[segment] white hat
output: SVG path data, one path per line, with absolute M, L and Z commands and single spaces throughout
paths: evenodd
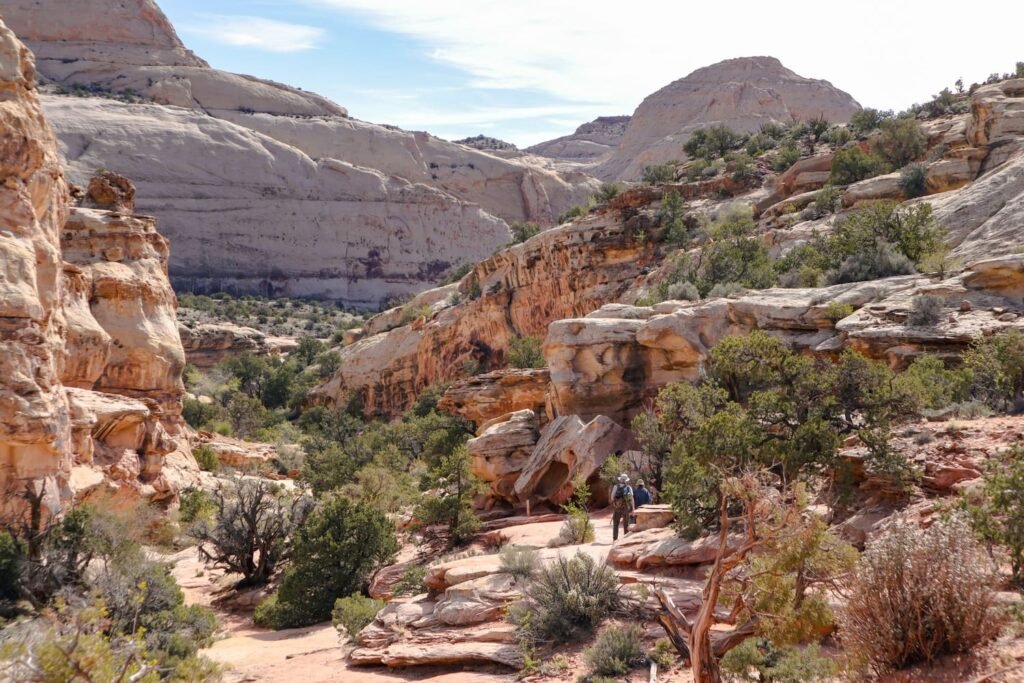
M 627 474 L 623 473 L 619 475 L 619 481 L 622 482 L 628 482 L 629 478 Z

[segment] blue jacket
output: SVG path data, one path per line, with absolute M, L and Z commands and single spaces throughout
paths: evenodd
M 635 505 L 639 507 L 639 506 L 651 503 L 651 495 L 648 489 L 644 487 L 637 487 L 634 491 L 634 497 Z

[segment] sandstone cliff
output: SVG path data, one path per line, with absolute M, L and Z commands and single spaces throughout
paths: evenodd
M 528 157 L 508 159 L 420 134 L 349 119 L 345 110 L 324 98 L 280 84 L 212 69 L 184 47 L 153 0 L 132 0 L 112 8 L 100 0 L 82 1 L 70 14 L 59 0 L 2 0 L 0 12 L 39 55 L 40 76 L 64 89 L 107 97 L 46 96 L 43 101 L 68 163 L 70 177 L 81 184 L 99 166 L 118 171 L 139 183 L 139 209 L 160 219 L 161 229 L 177 244 L 170 261 L 171 278 L 179 288 L 336 299 L 373 309 L 384 300 L 422 289 L 448 267 L 481 259 L 508 240 L 507 221 L 530 220 L 550 223 L 565 209 L 583 202 L 597 182 L 579 172 L 560 173 Z M 124 104 L 106 98 L 129 90 L 152 104 Z
M 585 313 L 616 299 L 631 286 L 644 268 L 658 259 L 658 246 L 652 241 L 637 240 L 635 234 L 651 229 L 649 217 L 638 215 L 625 222 L 619 211 L 609 211 L 574 223 L 545 231 L 521 244 L 510 247 L 481 262 L 458 284 L 457 293 L 433 289 L 406 305 L 409 311 L 427 306 L 430 313 L 412 323 L 387 330 L 380 320 L 398 321 L 399 310 L 383 313 L 366 324 L 367 337 L 341 350 L 341 366 L 337 374 L 316 392 L 324 400 L 343 402 L 352 391 L 361 394 L 367 414 L 395 415 L 410 405 L 417 393 L 429 385 L 465 375 L 468 367 L 484 370 L 503 367 L 511 336 L 543 336 L 552 320 Z
M 648 96 L 636 109 L 616 150 L 596 171 L 603 178 L 637 180 L 645 166 L 685 158 L 682 147 L 692 131 L 705 125 L 721 123 L 738 130 L 756 131 L 761 124 L 771 121 L 786 123 L 794 119 L 802 120 L 822 116 L 834 123 L 844 122 L 860 107 L 852 97 L 823 80 L 805 78 L 796 74 L 771 57 L 748 57 L 728 60 L 702 68 Z
M 164 476 L 164 456 L 177 450 L 186 467 L 191 461 L 181 416 L 183 353 L 175 319 L 176 299 L 166 274 L 168 243 L 156 230 L 154 219 L 130 215 L 130 183 L 122 183 L 123 192 L 110 199 L 117 210 L 69 207 L 69 195 L 58 160 L 56 142 L 43 116 L 36 96 L 32 56 L 1 23 L 2 49 L 0 59 L 4 98 L 1 106 L 5 142 L 0 153 L 6 176 L 0 213 L 9 233 L 3 247 L 5 268 L 3 300 L 5 325 L 0 382 L 0 426 L 3 442 L 0 484 L 19 487 L 25 482 L 44 487 L 49 507 L 55 508 L 72 495 L 83 497 L 102 492 L 157 500 L 175 496 L 175 485 Z M 104 202 L 98 183 L 89 197 Z
M 35 88 L 35 70 L 32 55 L 6 26 L 0 23 L 0 167 L 4 178 L 0 190 L 0 215 L 4 227 L 0 243 L 3 268 L 0 289 L 2 324 L 0 342 L 0 482 L 5 490 L 21 481 L 32 481 L 45 489 L 48 505 L 53 509 L 67 493 L 67 477 L 70 470 L 70 413 L 61 378 L 66 330 L 62 302 L 60 236 L 67 214 L 67 192 L 52 133 L 42 114 Z M 13 498 L 4 494 L 5 505 Z

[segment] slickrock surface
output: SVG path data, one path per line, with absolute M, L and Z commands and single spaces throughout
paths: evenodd
M 681 148 L 694 130 L 705 125 L 721 123 L 737 130 L 756 131 L 761 124 L 772 120 L 780 122 L 810 119 L 820 115 L 834 123 L 844 122 L 860 107 L 850 95 L 836 88 L 827 81 L 805 78 L 796 74 L 771 57 L 747 57 L 728 60 L 702 68 L 648 96 L 633 113 L 620 144 L 611 157 L 596 170 L 604 178 L 638 179 L 645 166 L 680 159 L 685 156 Z
M 591 122 L 580 125 L 573 134 L 540 143 L 526 149 L 530 153 L 551 158 L 571 161 L 592 162 L 598 161 L 614 152 L 621 141 L 630 120 L 630 116 L 607 116 L 598 118 Z

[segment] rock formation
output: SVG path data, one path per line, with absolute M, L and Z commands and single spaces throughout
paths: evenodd
M 453 296 L 436 302 L 426 318 L 366 337 L 341 350 L 341 367 L 332 379 L 316 391 L 321 400 L 344 401 L 351 391 L 361 394 L 367 414 L 396 415 L 409 406 L 417 393 L 429 385 L 463 376 L 470 365 L 484 370 L 503 366 L 511 336 L 543 336 L 552 320 L 586 313 L 616 299 L 630 287 L 645 268 L 657 260 L 658 248 L 653 239 L 637 240 L 635 234 L 651 230 L 649 217 L 639 214 L 624 222 L 620 211 L 608 211 L 579 222 L 551 229 L 482 261 L 457 285 L 458 304 Z M 368 321 L 367 330 L 381 330 L 375 318 Z M 396 321 L 396 312 L 385 312 L 379 316 Z
M 39 55 L 40 75 L 63 91 L 84 97 L 51 94 L 43 99 L 73 180 L 83 183 L 96 168 L 107 167 L 132 178 L 139 185 L 139 209 L 160 219 L 161 228 L 176 245 L 170 264 L 171 278 L 180 289 L 339 299 L 364 308 L 375 308 L 389 298 L 420 290 L 451 266 L 481 259 L 508 240 L 506 221 L 529 219 L 549 223 L 568 207 L 583 202 L 597 182 L 579 172 L 561 174 L 527 159 L 505 159 L 421 133 L 411 133 L 349 119 L 345 110 L 324 98 L 280 84 L 212 69 L 183 46 L 167 19 L 152 0 L 131 0 L 113 9 L 100 0 L 84 0 L 69 14 L 59 0 L 2 0 L 0 12 Z M 131 105 L 114 99 L 144 100 Z
M 541 156 L 562 160 L 586 162 L 596 162 L 613 153 L 620 143 L 630 120 L 630 116 L 605 116 L 579 126 L 573 134 L 536 144 L 526 149 L 527 152 Z
M 294 338 L 269 336 L 256 329 L 224 322 L 214 323 L 200 323 L 189 326 L 178 322 L 178 330 L 188 363 L 201 368 L 211 368 L 226 359 L 237 355 L 246 354 L 260 356 L 269 355 L 273 356 L 293 350 L 298 344 Z
M 0 81 L 4 94 L 0 109 L 4 122 L 0 160 L 6 170 L 0 213 L 8 230 L 4 248 L 4 331 L 0 409 L 2 467 L 0 481 L 6 488 L 27 482 L 46 493 L 46 504 L 53 510 L 73 494 L 88 496 L 100 490 L 155 500 L 174 497 L 176 487 L 163 476 L 164 456 L 179 448 L 187 463 L 189 446 L 180 439 L 184 424 L 181 418 L 183 354 L 175 319 L 176 300 L 166 274 L 168 245 L 151 218 L 126 215 L 133 187 L 122 178 L 103 177 L 89 189 L 92 203 L 116 206 L 118 210 L 71 208 L 54 138 L 38 106 L 32 56 L 6 27 L 0 23 Z
M 69 407 L 61 380 L 66 327 L 62 306 L 63 294 L 60 236 L 67 214 L 67 192 L 52 133 L 44 118 L 35 89 L 36 77 L 33 56 L 6 26 L 0 22 L 0 164 L 4 181 L 0 187 L 0 219 L 3 225 L 0 247 L 3 255 L 0 282 L 0 306 L 3 310 L 0 343 L 0 484 L 5 492 L 26 480 L 45 492 L 47 505 L 54 510 L 68 494 L 67 477 L 70 471 L 71 422 Z M 13 497 L 5 493 L 4 504 L 11 502 Z
M 737 130 L 756 131 L 763 122 L 774 121 L 784 123 L 821 116 L 834 123 L 844 122 L 860 107 L 852 97 L 825 81 L 801 77 L 783 66 L 777 59 L 770 57 L 748 57 L 728 60 L 702 68 L 648 96 L 636 109 L 616 150 L 596 171 L 603 178 L 637 180 L 645 166 L 684 158 L 682 146 L 695 129 L 719 122 Z

